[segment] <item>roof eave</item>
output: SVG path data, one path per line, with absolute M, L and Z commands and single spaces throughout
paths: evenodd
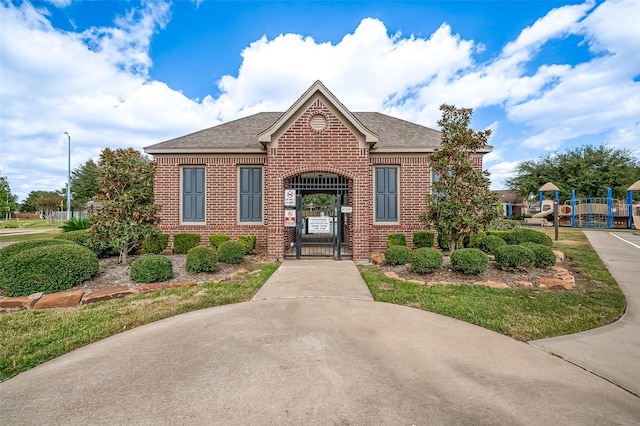
M 261 148 L 160 148 L 156 149 L 148 148 L 144 148 L 144 152 L 151 155 L 162 154 L 265 154 L 265 149 Z

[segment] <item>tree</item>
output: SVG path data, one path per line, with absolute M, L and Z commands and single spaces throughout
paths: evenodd
M 112 150 L 106 147 L 101 153 L 98 171 L 100 186 L 100 192 L 96 199 L 102 206 L 96 213 L 89 234 L 95 243 L 99 243 L 107 241 L 119 249 L 121 263 L 127 263 L 127 256 L 130 251 L 140 246 L 142 240 L 152 234 L 155 230 L 155 225 L 159 222 L 158 209 L 154 202 L 153 191 L 154 183 L 155 163 L 143 156 L 134 148 Z
M 85 164 L 72 171 L 71 184 L 71 188 L 72 202 L 75 207 L 82 207 L 94 197 L 100 193 L 100 183 L 98 175 L 98 165 L 90 158 Z
M 451 251 L 462 246 L 465 237 L 480 230 L 499 214 L 496 207 L 499 201 L 499 195 L 490 191 L 490 183 L 487 172 L 474 168 L 470 155 L 487 146 L 490 130 L 476 131 L 469 128 L 473 109 L 457 108 L 453 105 L 442 104 L 440 108 L 443 117 L 437 123 L 442 128 L 441 147 L 430 156 L 432 172 L 436 178 L 432 184 L 432 195 L 427 198 L 426 210 L 421 214 L 420 219 L 427 224 L 435 227 L 436 231 L 447 236 L 451 243 Z
M 7 220 L 11 218 L 11 212 L 15 210 L 17 202 L 17 196 L 11 194 L 10 186 L 6 177 L 0 175 L 0 214 Z
M 624 199 L 626 195 L 626 189 L 636 181 L 640 179 L 640 164 L 631 150 L 613 148 L 604 146 L 585 145 L 560 152 L 550 153 L 536 160 L 525 161 L 518 164 L 515 171 L 515 176 L 506 181 L 507 186 L 525 196 L 538 193 L 540 187 L 549 181 L 554 183 L 560 190 L 561 203 L 571 198 L 571 190 L 575 189 L 577 198 L 600 197 L 606 197 L 607 188 L 612 188 L 614 198 Z
M 31 191 L 22 205 L 22 210 L 28 212 L 39 212 L 44 215 L 47 220 L 47 223 L 53 223 L 53 212 L 59 209 L 63 209 L 65 198 L 59 193 L 55 191 Z

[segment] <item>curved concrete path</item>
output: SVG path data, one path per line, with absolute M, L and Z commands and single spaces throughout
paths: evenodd
M 353 262 L 301 262 L 284 262 L 252 302 L 224 306 L 185 314 L 128 331 L 64 355 L 0 384 L 0 424 L 293 424 L 458 424 L 463 425 L 506 424 L 559 425 L 637 424 L 640 415 L 640 400 L 624 390 L 550 354 L 488 330 L 425 311 L 371 301 Z M 322 281 L 326 271 L 341 278 L 340 297 L 309 283 Z M 304 283 L 291 282 L 290 276 L 306 271 Z
M 627 300 L 626 312 L 620 320 L 610 325 L 580 333 L 552 338 L 532 341 L 531 344 L 546 350 L 599 375 L 640 397 L 640 235 L 631 233 L 595 231 L 587 231 L 585 235 L 619 285 Z

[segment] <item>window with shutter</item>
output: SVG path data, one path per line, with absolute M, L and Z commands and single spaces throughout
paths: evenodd
M 262 167 L 241 167 L 239 183 L 240 187 L 239 194 L 239 222 L 262 222 L 262 201 L 263 197 L 262 190 Z
M 182 177 L 182 222 L 205 222 L 205 171 L 203 167 L 184 167 Z
M 375 222 L 398 222 L 398 169 L 395 167 L 377 167 L 375 170 Z

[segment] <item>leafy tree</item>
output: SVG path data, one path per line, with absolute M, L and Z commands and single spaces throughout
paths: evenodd
M 0 175 L 0 215 L 8 220 L 11 216 L 11 212 L 15 210 L 17 203 L 17 196 L 11 194 L 10 186 L 6 177 Z
M 39 212 L 44 215 L 47 220 L 47 223 L 53 223 L 53 213 L 59 209 L 64 209 L 65 202 L 66 198 L 56 191 L 31 191 L 22 205 L 22 210 L 28 212 Z
M 333 206 L 335 203 L 335 195 L 318 193 L 316 194 L 305 195 L 302 199 L 302 204 L 306 206 L 312 204 L 315 206 L 323 206 L 321 207 L 329 206 Z
M 612 188 L 614 198 L 622 199 L 626 198 L 626 189 L 636 181 L 640 179 L 640 164 L 631 150 L 613 148 L 602 145 L 598 146 L 587 145 L 558 152 L 550 153 L 536 160 L 525 161 L 518 164 L 515 171 L 515 176 L 506 181 L 507 186 L 525 196 L 531 193 L 537 194 L 541 186 L 550 181 L 554 183 L 560 190 L 561 202 L 570 199 L 572 189 L 575 189 L 577 198 L 598 197 L 605 197 L 607 188 Z
M 72 171 L 71 184 L 71 188 L 72 202 L 75 208 L 84 206 L 87 202 L 100 193 L 100 183 L 98 175 L 98 165 L 90 158 L 85 164 Z
M 153 191 L 155 167 L 155 163 L 143 156 L 134 148 L 112 150 L 106 147 L 101 153 L 98 171 L 100 183 L 100 193 L 96 198 L 101 204 L 101 208 L 96 213 L 89 232 L 91 238 L 95 243 L 107 241 L 119 248 L 121 263 L 127 263 L 127 256 L 130 251 L 140 246 L 143 239 L 152 235 L 155 230 L 155 225 L 159 222 L 158 208 L 154 203 Z
M 453 105 L 442 104 L 440 108 L 443 117 L 437 122 L 442 130 L 441 147 L 430 156 L 432 172 L 438 177 L 432 184 L 432 196 L 427 198 L 426 210 L 420 215 L 420 219 L 427 224 L 435 227 L 438 233 L 449 237 L 451 250 L 462 247 L 465 236 L 479 231 L 499 214 L 496 207 L 500 196 L 491 192 L 488 172 L 475 169 L 472 163 L 471 154 L 487 146 L 490 130 L 476 131 L 469 128 L 473 109 L 457 108 Z

